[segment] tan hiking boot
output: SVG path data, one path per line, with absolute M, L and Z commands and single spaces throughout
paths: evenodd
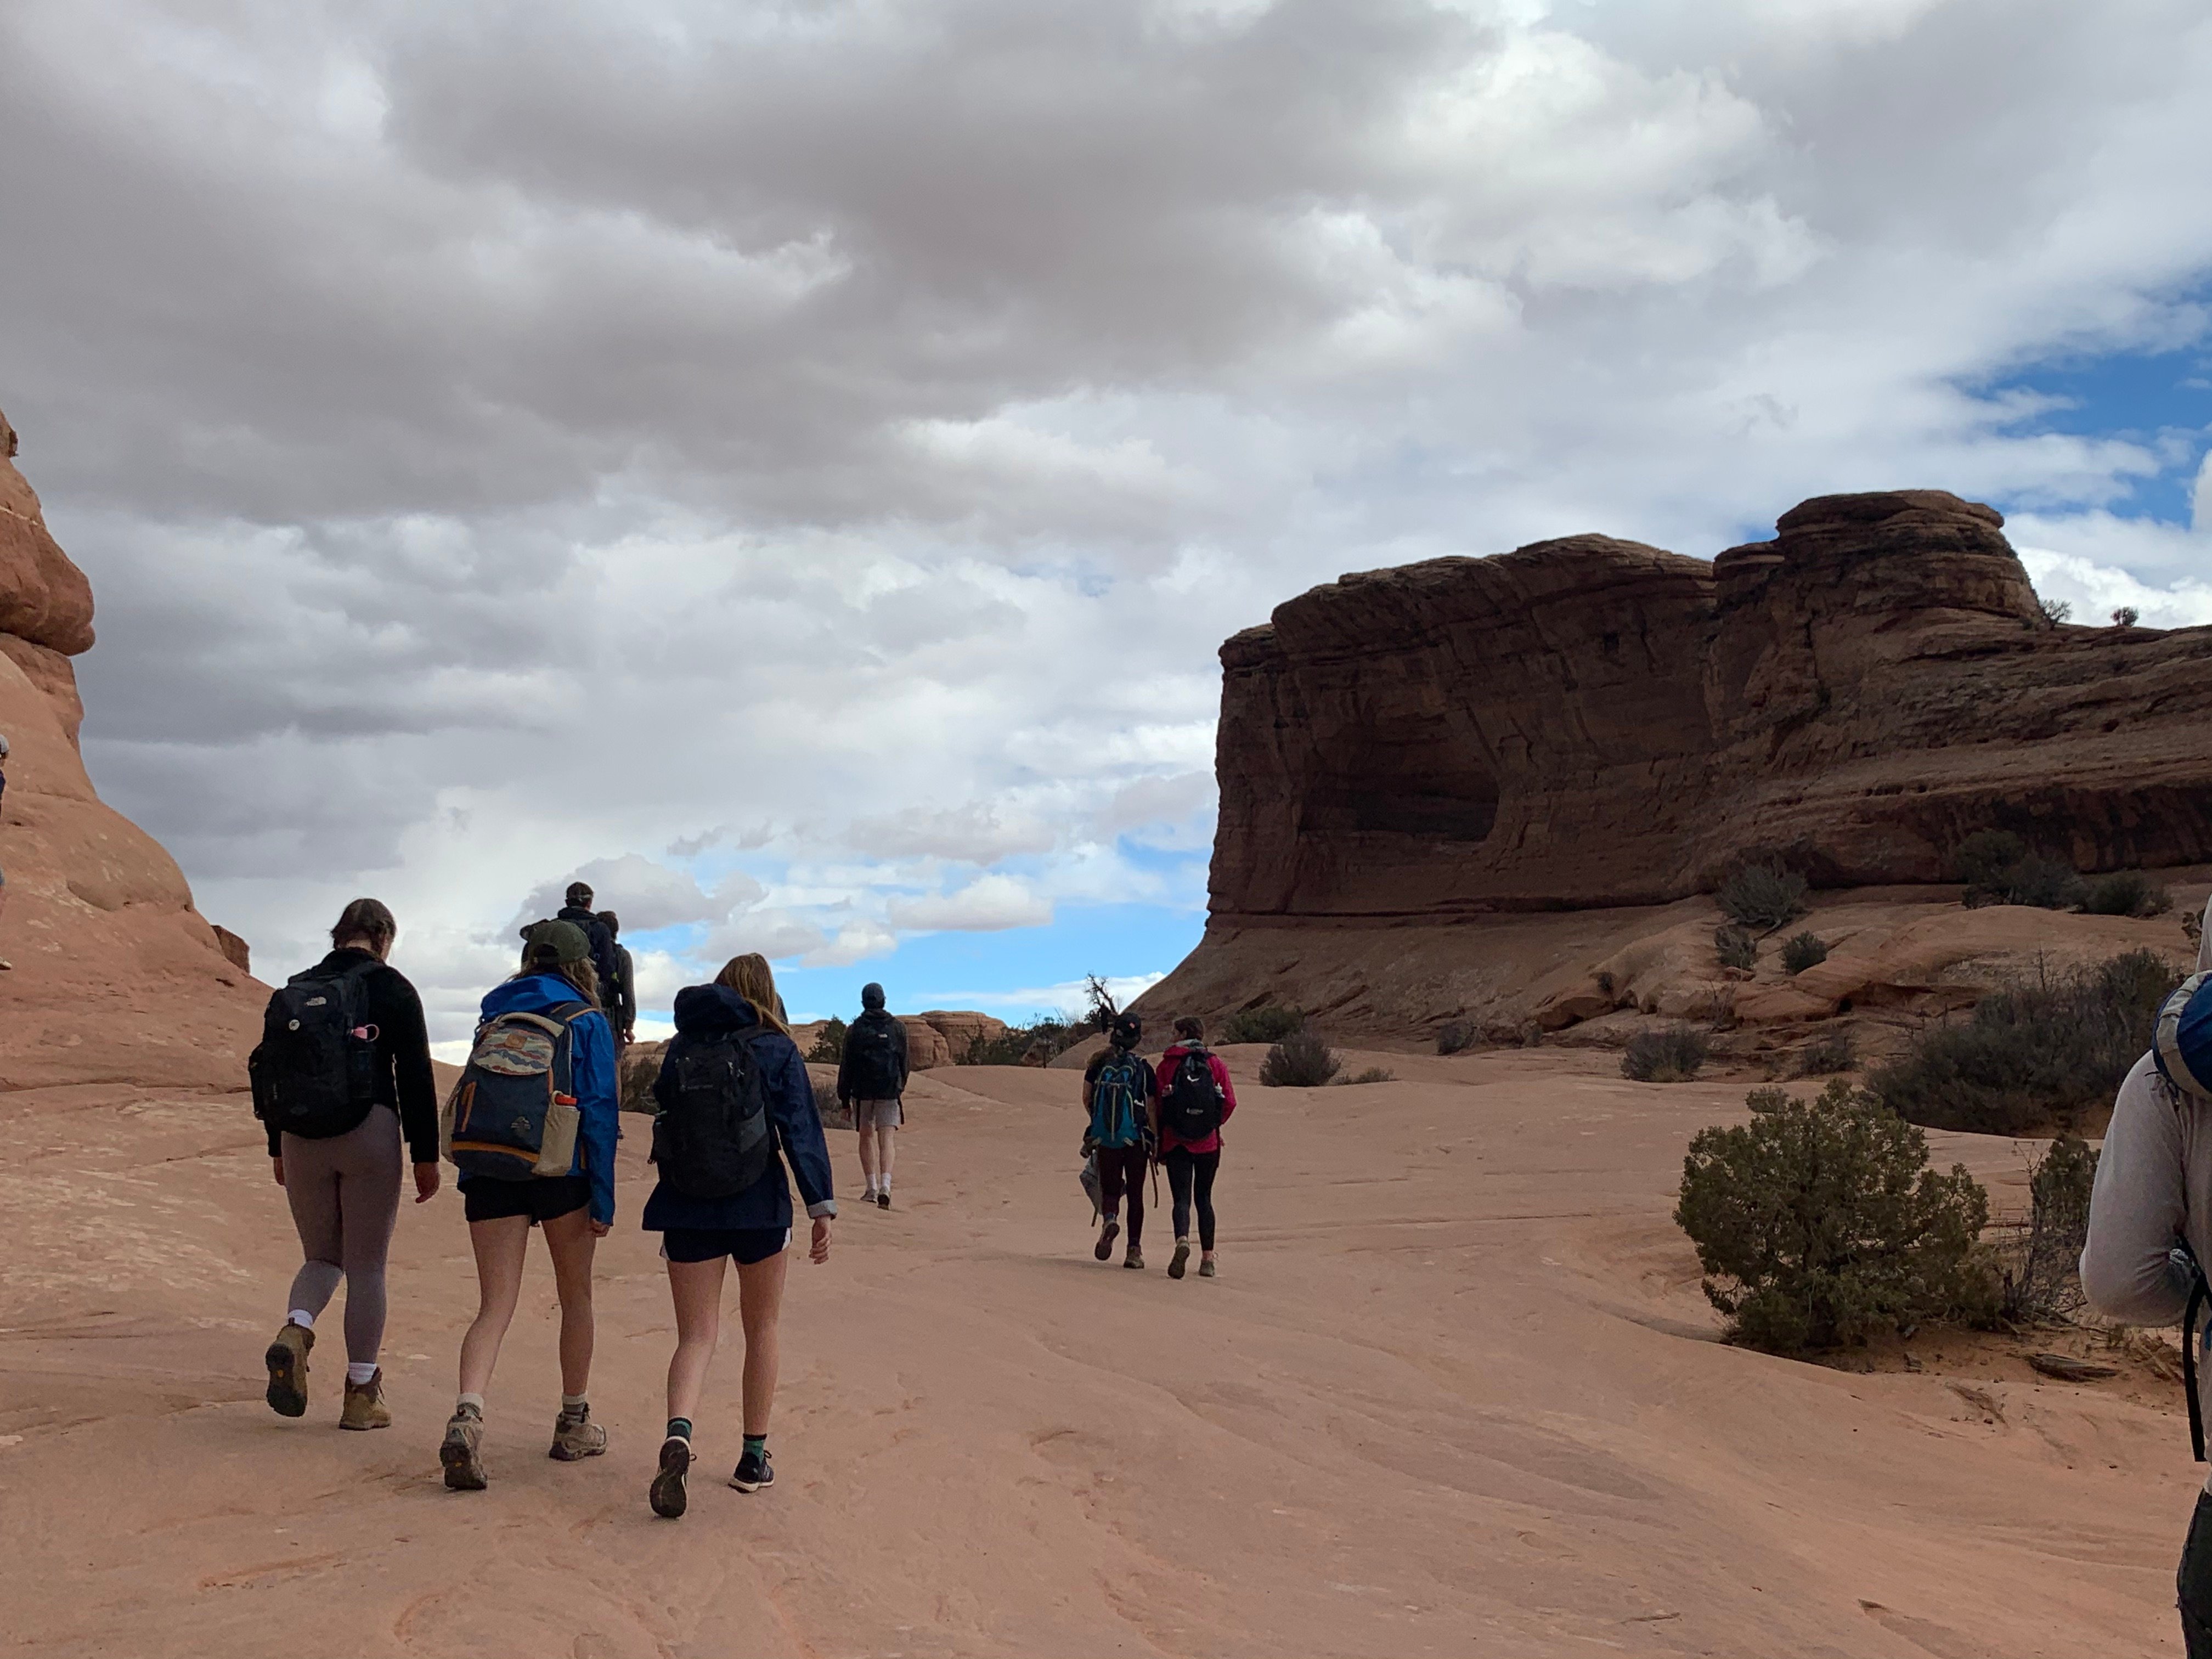
M 449 1421 L 439 1454 L 447 1486 L 455 1491 L 479 1491 L 486 1488 L 488 1481 L 481 1455 L 484 1430 L 481 1413 L 472 1406 L 461 1406 Z
M 554 1437 L 548 1455 L 557 1461 L 574 1462 L 603 1454 L 607 1449 L 607 1435 L 605 1428 L 590 1419 L 588 1407 L 573 1417 L 564 1412 L 556 1420 Z
M 348 1430 L 365 1431 L 391 1426 L 392 1417 L 382 1397 L 380 1367 L 367 1382 L 356 1384 L 349 1380 L 346 1383 L 339 1427 Z
M 307 1358 L 315 1340 L 313 1331 L 288 1321 L 265 1351 L 264 1360 L 269 1377 L 265 1395 L 268 1405 L 280 1415 L 296 1419 L 304 1415 L 307 1407 L 306 1384 L 308 1370 Z

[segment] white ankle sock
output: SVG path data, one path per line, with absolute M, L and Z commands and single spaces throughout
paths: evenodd
M 369 1382 L 374 1376 L 378 1370 L 376 1362 L 349 1362 L 347 1366 L 347 1377 L 349 1382 L 357 1387 Z
M 310 1331 L 313 1330 L 315 1316 L 306 1310 L 295 1309 L 289 1311 L 287 1322 L 299 1326 Z
M 472 1407 L 480 1416 L 484 1412 L 485 1396 L 480 1393 L 462 1393 L 457 1398 L 457 1411 L 463 1407 Z
M 580 1418 L 588 1413 L 588 1397 L 585 1395 L 570 1395 L 564 1394 L 562 1397 L 562 1417 Z

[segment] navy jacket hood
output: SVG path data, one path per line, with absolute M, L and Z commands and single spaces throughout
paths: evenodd
M 752 1006 L 736 992 L 716 983 L 684 988 L 678 992 L 673 1003 L 674 1023 L 679 1034 L 702 1037 L 719 1033 L 748 1029 L 761 1023 Z

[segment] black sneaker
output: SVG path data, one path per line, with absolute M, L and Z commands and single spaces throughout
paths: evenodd
M 1109 1218 L 1105 1222 L 1098 1240 L 1094 1248 L 1094 1258 L 1102 1262 L 1110 1260 L 1114 1245 L 1120 1231 L 1119 1220 Z
M 877 1194 L 876 1202 L 880 1208 L 888 1210 L 891 1206 L 891 1200 L 890 1194 L 886 1189 Z
M 649 1503 L 654 1513 L 665 1518 L 681 1518 L 687 1510 L 686 1479 L 691 1458 L 690 1442 L 677 1436 L 665 1439 L 659 1452 L 659 1468 L 649 1489 Z
M 763 1449 L 757 1452 L 748 1448 L 731 1476 L 730 1486 L 742 1492 L 753 1492 L 774 1484 L 775 1474 L 768 1453 Z

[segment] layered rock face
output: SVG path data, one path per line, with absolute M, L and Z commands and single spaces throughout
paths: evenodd
M 37 497 L 15 465 L 15 433 L 0 416 L 0 730 L 10 741 L 4 801 L 0 801 L 0 861 L 8 896 L 0 916 L 0 955 L 15 964 L 0 976 L 0 1091 L 67 1083 L 126 1083 L 155 1086 L 240 1088 L 265 994 L 220 946 L 216 931 L 196 913 L 183 873 L 155 842 L 99 800 L 82 764 L 76 741 L 82 713 L 70 659 L 94 642 L 90 586 L 48 534 Z
M 1808 500 L 1781 519 L 1776 540 L 1726 550 L 1711 563 L 1596 535 L 1538 544 L 1493 559 L 1453 558 L 1345 578 L 1284 604 L 1269 623 L 1229 641 L 1218 756 L 1222 811 L 1211 881 L 1214 930 L 1303 918 L 1373 919 L 1663 902 L 1703 890 L 1732 860 L 1772 850 L 1826 886 L 1945 880 L 1956 841 L 1980 827 L 2009 828 L 2087 871 L 2212 860 L 2212 631 L 2050 627 L 1993 509 L 1932 490 Z

